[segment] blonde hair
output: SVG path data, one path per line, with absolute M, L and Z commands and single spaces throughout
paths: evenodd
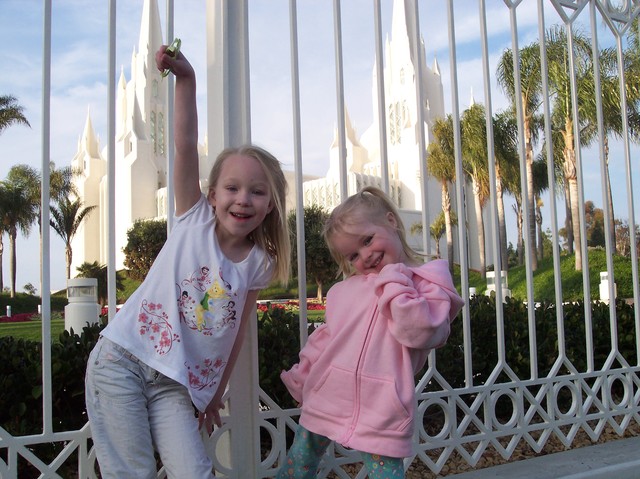
M 355 272 L 349 261 L 335 250 L 333 239 L 336 234 L 345 233 L 349 227 L 367 222 L 380 226 L 393 229 L 398 235 L 404 252 L 409 262 L 421 262 L 423 256 L 408 245 L 406 238 L 405 229 L 397 209 L 388 196 L 380 189 L 372 186 L 368 186 L 351 196 L 332 211 L 323 228 L 323 236 L 329 248 L 331 254 L 339 267 L 338 275 L 342 274 L 352 276 Z M 386 219 L 388 212 L 392 214 L 395 220 L 396 225 L 394 229 Z
M 262 223 L 251 233 L 250 238 L 253 242 L 267 252 L 275 262 L 275 266 L 272 280 L 277 280 L 283 284 L 287 284 L 289 279 L 291 250 L 289 234 L 289 228 L 285 210 L 287 189 L 287 183 L 279 161 L 274 156 L 264 149 L 254 145 L 242 145 L 244 146 L 226 148 L 218 155 L 209 175 L 209 189 L 214 188 L 220 175 L 225 160 L 235 154 L 249 157 L 258 161 L 261 165 L 268 180 L 273 208 L 266 216 Z

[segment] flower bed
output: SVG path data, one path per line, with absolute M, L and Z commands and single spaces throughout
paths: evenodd
M 275 300 L 271 301 L 267 300 L 259 303 L 257 308 L 259 312 L 264 312 L 268 310 L 277 308 L 296 313 L 299 312 L 299 300 Z M 325 306 L 324 302 L 320 302 L 316 299 L 307 300 L 307 310 L 325 310 Z
M 37 313 L 16 313 L 18 314 L 14 314 L 11 316 L 0 316 L 0 323 L 6 323 L 21 322 L 30 321 L 32 316 Z

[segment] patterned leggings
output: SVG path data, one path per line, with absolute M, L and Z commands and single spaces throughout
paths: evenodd
M 294 440 L 285 463 L 278 472 L 275 479 L 315 479 L 320 461 L 331 440 L 323 436 L 311 432 L 299 425 Z M 366 453 L 361 454 L 370 479 L 404 479 L 404 468 L 402 458 L 395 458 Z

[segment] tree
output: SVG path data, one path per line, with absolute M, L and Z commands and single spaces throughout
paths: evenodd
M 514 65 L 515 61 L 511 50 L 505 50 L 499 61 L 496 73 L 498 83 L 508 97 L 515 111 L 518 103 L 522 109 L 525 158 L 525 168 L 527 193 L 526 204 L 530 220 L 528 233 L 531 246 L 536 244 L 535 203 L 533 181 L 533 145 L 537 135 L 534 117 L 541 104 L 542 94 L 541 65 L 538 45 L 534 43 L 525 47 L 518 52 L 519 61 L 518 65 Z M 515 71 L 520 72 L 520 98 L 517 98 L 516 81 Z M 530 251 L 533 271 L 537 270 L 537 261 L 535 251 Z
M 604 247 L 605 245 L 604 230 L 604 213 L 602 209 L 596 207 L 592 201 L 589 200 L 585 202 L 585 226 L 588 246 L 593 247 L 599 246 Z
M 97 279 L 98 287 L 98 302 L 103 307 L 108 303 L 108 269 L 106 265 L 101 265 L 97 262 L 89 263 L 90 262 L 85 262 L 77 267 L 78 274 L 77 277 L 84 278 L 93 278 Z M 116 270 L 116 289 L 120 291 L 124 288 L 122 277 L 120 272 Z
M 449 270 L 453 275 L 453 235 L 452 228 L 453 224 L 450 192 L 449 185 L 456 180 L 453 125 L 453 117 L 449 114 L 445 119 L 436 119 L 432 128 L 434 139 L 428 146 L 427 151 L 427 170 L 431 176 L 440 182 L 441 188 L 442 207 L 445 220 L 445 230 L 447 245 L 447 257 Z
M 29 282 L 23 286 L 24 291 L 28 294 L 32 295 L 36 295 L 37 293 L 37 288 L 34 287 L 32 283 Z
M 500 235 L 500 260 L 501 268 L 506 272 L 509 268 L 509 257 L 507 249 L 507 224 L 505 219 L 504 202 L 504 192 L 515 194 L 511 189 L 510 184 L 517 183 L 520 176 L 520 164 L 518 160 L 518 127 L 513 112 L 507 110 L 498 113 L 492 118 L 493 128 L 496 181 L 496 205 L 498 212 L 498 228 Z
M 17 103 L 17 99 L 15 97 L 8 95 L 0 95 L 0 134 L 7 128 L 13 124 L 17 123 L 31 127 L 23 112 L 24 108 Z M 2 269 L 3 247 L 4 249 L 3 238 L 3 233 L 8 232 L 5 228 L 3 223 L 0 223 L 0 291 L 4 290 L 4 283 Z
M 624 93 L 626 97 L 627 115 L 627 122 L 623 122 L 623 110 L 622 97 L 620 89 L 620 79 L 618 75 L 618 61 L 616 49 L 612 48 L 606 48 L 599 52 L 598 63 L 600 67 L 600 71 L 602 118 L 604 133 L 603 144 L 604 162 L 605 166 L 604 171 L 606 194 L 605 206 L 607 210 L 609 222 L 607 226 L 612 242 L 612 253 L 616 253 L 615 229 L 616 225 L 613 204 L 613 198 L 609 173 L 609 136 L 612 135 L 617 138 L 624 138 L 625 128 L 627 125 L 631 140 L 637 143 L 640 139 L 640 91 L 637 87 L 640 77 L 638 70 L 640 66 L 637 56 L 640 52 L 636 51 L 637 42 L 634 36 L 637 32 L 638 18 L 634 22 L 634 28 L 629 29 L 628 38 L 630 47 L 623 54 L 622 58 L 625 82 Z M 590 102 L 591 108 L 584 108 L 595 131 L 597 127 L 597 110 L 595 102 Z
M 463 112 L 461 120 L 463 163 L 467 174 L 471 180 L 475 206 L 481 278 L 486 278 L 486 261 L 484 220 L 482 212 L 490 196 L 490 190 L 487 151 L 487 136 L 485 114 L 485 108 L 479 104 L 474 104 Z
M 127 243 L 123 250 L 125 255 L 124 266 L 128 268 L 130 277 L 140 281 L 144 280 L 157 256 L 167 240 L 167 224 L 166 220 L 137 220 L 134 224 L 127 232 Z
M 624 221 L 616 220 L 617 223 L 616 228 L 616 237 L 617 249 L 620 254 L 626 257 L 630 257 L 631 253 L 631 243 L 632 231 L 628 222 Z M 640 256 L 640 228 L 636 225 L 634 234 L 633 234 L 636 246 L 636 251 Z
M 0 209 L 2 213 L 2 223 L 8 233 L 10 242 L 10 266 L 11 298 L 15 297 L 16 287 L 16 242 L 18 231 L 21 231 L 26 237 L 30 232 L 31 226 L 35 220 L 37 213 L 24 188 L 22 185 L 5 181 L 0 184 L 0 198 L 3 206 Z
M 13 96 L 9 95 L 0 95 L 0 134 L 8 127 L 16 123 L 22 124 L 30 127 L 30 124 L 24 114 L 24 108 L 17 103 L 17 99 Z
M 444 211 L 441 211 L 431 224 L 429 228 L 431 237 L 434 239 L 436 248 L 436 257 L 440 259 L 440 240 L 442 236 L 446 231 L 446 224 Z M 410 231 L 412 235 L 418 234 L 422 234 L 422 224 L 418 222 L 411 225 Z M 453 224 L 457 226 L 457 218 L 454 212 L 451 212 Z
M 317 299 L 322 302 L 323 294 L 323 285 L 332 281 L 336 277 L 337 267 L 331 255 L 328 247 L 323 237 L 322 232 L 323 226 L 329 214 L 319 205 L 305 206 L 303 212 L 304 233 L 305 237 L 305 265 L 307 276 L 312 278 L 316 284 L 317 288 Z M 292 262 L 295 275 L 298 276 L 297 267 L 297 230 L 296 226 L 297 220 L 295 210 L 288 215 L 289 228 L 291 232 L 292 252 Z
M 582 270 L 581 232 L 579 212 L 580 203 L 579 201 L 576 156 L 575 150 L 578 141 L 582 145 L 589 145 L 596 132 L 591 121 L 593 109 L 595 87 L 590 39 L 579 32 L 572 35 L 571 43 L 562 27 L 554 27 L 547 32 L 545 41 L 548 53 L 548 69 L 550 85 L 554 97 L 552 119 L 553 129 L 561 134 L 563 141 L 563 170 L 567 194 L 566 201 L 568 205 L 567 216 L 570 220 L 573 239 L 575 246 L 575 270 Z M 579 118 L 574 120 L 571 89 L 572 78 L 575 78 Z M 574 121 L 580 122 L 577 126 L 580 133 L 579 139 L 574 137 L 575 128 Z M 573 70 L 569 67 L 573 64 Z
M 58 234 L 62 239 L 65 244 L 66 277 L 70 279 L 70 273 L 72 261 L 72 250 L 71 243 L 85 217 L 89 215 L 97 206 L 93 206 L 83 207 L 82 202 L 79 198 L 71 202 L 67 197 L 63 197 L 58 203 L 58 207 L 51 205 L 51 214 L 50 225 Z
M 39 231 L 41 234 L 41 173 L 36 169 L 29 165 L 23 164 L 19 164 L 11 167 L 7 175 L 7 182 L 17 187 L 21 190 L 26 202 L 24 211 L 17 211 L 10 213 L 24 221 L 29 220 L 29 225 L 22 225 L 21 228 L 24 234 L 29 235 L 31 225 L 35 222 L 38 222 Z M 50 197 L 52 201 L 58 202 L 72 194 L 76 193 L 75 189 L 71 181 L 73 173 L 70 167 L 64 167 L 60 169 L 56 169 L 55 164 L 50 161 Z M 42 257 L 42 238 L 40 234 L 40 252 Z M 8 207 L 15 208 L 19 206 L 10 206 Z M 15 277 L 15 270 L 13 273 Z

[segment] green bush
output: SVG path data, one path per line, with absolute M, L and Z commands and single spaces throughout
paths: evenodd
M 498 362 L 497 331 L 495 296 L 478 295 L 470 298 L 470 327 L 473 385 L 482 385 L 488 380 Z M 507 298 L 503 306 L 506 363 L 519 380 L 528 380 L 531 376 L 531 364 L 528 308 L 523 302 Z M 554 303 L 539 304 L 535 312 L 536 357 L 539 378 L 548 375 L 558 356 L 558 342 L 557 309 Z M 581 373 L 587 370 L 587 352 L 585 332 L 585 303 L 581 301 L 563 304 L 562 313 L 567 358 L 575 369 Z M 465 387 L 463 329 L 460 315 L 452 324 L 451 333 L 446 345 L 437 351 L 437 369 L 453 388 Z M 593 340 L 594 366 L 596 370 L 602 368 L 611 350 L 610 312 L 608 304 L 600 302 L 586 303 L 591 309 Z M 631 365 L 636 363 L 634 307 L 618 299 L 616 306 L 618 344 L 621 354 Z M 507 417 L 511 414 L 510 404 L 497 413 Z M 566 365 L 561 365 L 559 374 L 571 374 Z M 511 381 L 503 372 L 495 382 Z M 566 397 L 567 403 L 558 406 L 567 406 L 572 398 Z M 432 383 L 431 388 L 438 387 Z
M 7 306 L 11 306 L 11 314 L 28 313 L 36 313 L 41 302 L 41 297 L 23 293 L 16 293 L 15 297 L 11 298 L 9 293 L 0 293 L 0 316 L 5 315 Z M 50 302 L 52 311 L 63 311 L 68 302 L 66 295 L 57 294 L 55 295 L 51 295 L 51 300 Z
M 13 435 L 35 434 L 42 431 L 42 346 L 40 342 L 25 340 L 16 340 L 10 337 L 0 337 L 0 425 Z M 71 334 L 65 330 L 59 337 L 59 341 L 53 343 L 51 351 L 53 418 L 54 430 L 65 431 L 82 427 L 86 421 L 84 402 L 84 377 L 88 355 L 98 338 L 101 327 L 97 325 L 85 327 L 81 335 Z
M 278 404 L 284 408 L 298 407 L 279 377 L 281 371 L 290 369 L 292 365 L 298 362 L 298 354 L 300 349 L 299 334 L 299 315 L 281 308 L 270 308 L 258 318 L 258 343 L 259 369 L 260 387 Z M 309 326 L 309 334 L 312 330 L 313 326 Z
M 0 425 L 15 436 L 40 433 L 42 426 L 42 348 L 39 342 L 0 337 Z M 84 401 L 84 378 L 88 355 L 98 339 L 101 326 L 84 327 L 81 336 L 64 331 L 52 346 L 52 389 L 54 429 L 58 431 L 79 429 L 87 422 Z M 259 361 L 260 386 L 282 408 L 297 407 L 280 378 L 280 372 L 298 362 L 299 342 L 299 314 L 280 308 L 270 308 L 258 317 Z M 470 299 L 470 330 L 474 385 L 482 385 L 488 380 L 498 361 L 495 297 L 479 295 Z M 527 380 L 531 375 L 528 309 L 523 302 L 507 298 L 503 306 L 506 362 L 517 378 Z M 552 303 L 543 303 L 536 308 L 535 317 L 538 374 L 542 378 L 549 373 L 558 355 L 556 306 Z M 576 371 L 585 371 L 588 365 L 585 332 L 585 303 L 579 301 L 563 305 L 562 314 L 567 356 Z M 437 351 L 437 370 L 454 389 L 465 387 L 463 327 L 459 316 L 452 324 L 451 334 L 446 345 Z M 603 303 L 586 303 L 591 310 L 595 370 L 601 368 L 609 355 L 611 340 L 609 307 Z M 617 301 L 616 306 L 618 343 L 621 355 L 631 364 L 637 363 L 634 308 L 623 301 Z M 54 458 L 62 444 L 39 445 L 36 454 L 44 460 Z M 498 417 L 507 418 L 511 415 L 511 402 L 498 402 L 496 413 Z M 564 411 L 571 403 L 571 396 L 559 396 L 559 408 Z M 560 374 L 571 374 L 566 365 L 560 367 Z M 427 388 L 442 389 L 433 381 Z M 508 380 L 503 372 L 496 382 Z M 614 394 L 623 393 L 614 389 Z

